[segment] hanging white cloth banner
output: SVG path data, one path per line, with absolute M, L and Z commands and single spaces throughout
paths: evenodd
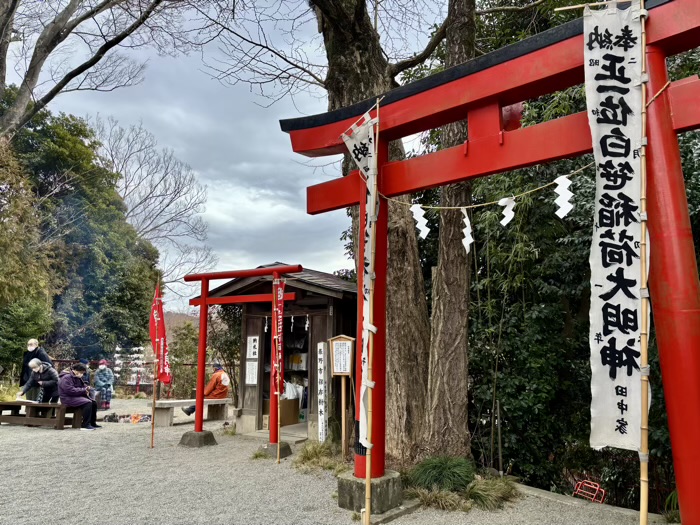
M 590 337 L 592 381 L 591 428 L 590 444 L 592 448 L 613 447 L 638 451 L 641 444 L 641 385 L 640 354 L 641 300 L 640 281 L 641 273 L 640 256 L 641 228 L 640 205 L 642 125 L 642 47 L 640 12 L 638 6 L 621 9 L 612 2 L 607 8 L 595 11 L 587 7 L 584 12 L 584 57 L 587 107 L 596 167 L 596 196 L 593 237 L 590 257 L 591 275 Z
M 374 243 L 373 235 L 374 231 L 373 226 L 377 219 L 379 208 L 376 179 L 377 175 L 377 160 L 374 154 L 374 127 L 377 123 L 377 119 L 372 119 L 368 112 L 341 136 L 343 141 L 366 181 L 367 185 L 365 213 L 363 276 L 363 309 L 363 319 L 361 369 L 359 441 L 366 448 L 373 447 L 367 438 L 368 416 L 368 388 L 374 387 L 374 382 L 370 382 L 368 376 L 369 352 L 369 332 L 376 333 L 376 327 L 370 323 L 370 297 L 371 281 L 374 277 L 374 270 L 372 260 L 372 247 Z

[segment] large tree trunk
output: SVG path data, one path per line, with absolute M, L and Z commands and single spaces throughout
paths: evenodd
M 429 326 L 425 293 L 417 244 L 415 223 L 408 206 L 391 203 L 389 207 L 388 241 L 389 245 L 387 285 L 387 300 L 386 453 L 403 460 L 414 454 L 422 436 L 422 417 L 425 407 Z M 372 25 L 364 0 L 341 0 L 332 4 L 336 7 L 331 14 L 327 8 L 324 17 L 318 8 L 319 26 L 323 33 L 329 68 L 325 84 L 329 98 L 329 110 L 344 107 L 381 94 L 397 86 L 381 48 L 379 37 Z M 391 156 L 396 159 L 404 154 L 400 143 L 392 145 Z M 353 232 L 357 232 L 357 212 L 353 216 Z M 360 236 L 355 235 L 355 247 Z M 344 162 L 346 173 L 349 162 Z M 408 201 L 408 195 L 402 199 Z
M 428 396 L 428 409 L 426 413 L 425 436 L 421 455 L 447 455 L 470 456 L 470 437 L 468 429 L 468 332 L 469 272 L 468 257 L 462 244 L 463 216 L 461 210 L 444 210 L 440 212 L 438 265 L 433 274 L 432 320 L 429 363 Z M 446 34 L 446 68 L 465 62 L 474 57 L 475 29 L 475 0 L 450 0 L 448 14 L 451 21 Z M 460 183 L 442 188 L 440 205 L 450 207 L 469 204 L 471 193 L 469 183 Z M 463 121 L 446 126 L 441 147 L 446 148 L 463 143 L 467 138 L 467 122 Z

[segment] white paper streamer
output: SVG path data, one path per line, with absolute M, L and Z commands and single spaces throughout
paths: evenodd
M 514 214 L 515 200 L 513 197 L 507 197 L 499 200 L 497 205 L 504 207 L 503 214 L 503 218 L 500 222 L 504 227 L 514 218 Z
M 470 252 L 470 246 L 473 242 L 472 229 L 468 213 L 466 208 L 461 208 L 462 213 L 464 217 L 463 221 L 466 227 L 463 230 L 464 237 L 462 242 L 468 255 Z
M 413 214 L 414 219 L 417 223 L 417 226 L 419 230 L 419 236 L 424 239 L 425 239 L 430 231 L 429 227 L 427 225 L 427 221 L 424 216 L 424 211 L 419 204 L 413 204 L 410 209 Z
M 567 176 L 560 176 L 554 181 L 557 185 L 553 191 L 559 195 L 555 200 L 555 204 L 560 208 L 555 212 L 558 217 L 563 218 L 574 208 L 570 201 L 574 194 L 568 189 L 572 182 Z

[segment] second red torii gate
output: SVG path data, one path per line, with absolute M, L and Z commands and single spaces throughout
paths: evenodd
M 199 330 L 197 376 L 195 412 L 195 433 L 203 433 L 204 392 L 207 342 L 208 307 L 212 305 L 237 304 L 256 302 L 269 302 L 274 304 L 274 297 L 277 291 L 276 283 L 283 274 L 297 273 L 303 270 L 302 265 L 286 265 L 251 269 L 197 274 L 191 274 L 184 277 L 184 282 L 201 282 L 200 297 L 190 300 L 190 306 L 200 306 L 200 323 Z M 209 297 L 209 282 L 215 280 L 267 276 L 273 276 L 273 289 L 271 294 L 263 294 L 229 297 Z M 280 438 L 278 430 L 278 408 L 279 396 L 273 395 L 272 391 L 274 383 L 274 366 L 271 366 L 270 397 L 270 413 L 269 440 L 270 444 L 277 444 Z M 277 343 L 277 324 L 272 322 L 272 342 L 273 348 Z M 296 292 L 283 294 L 283 301 L 296 301 Z M 283 348 L 277 348 L 279 358 L 283 365 Z M 284 373 L 283 368 L 279 372 L 282 378 Z
M 390 197 L 547 162 L 579 156 L 593 150 L 586 112 L 523 128 L 505 132 L 503 125 L 503 107 L 582 83 L 584 79 L 582 24 L 580 19 L 388 93 L 382 101 L 378 164 L 378 190 L 384 197 Z M 651 243 L 650 284 L 653 311 L 661 361 L 679 499 L 684 523 L 700 525 L 700 498 L 695 497 L 696 476 L 700 469 L 700 354 L 700 286 L 676 133 L 700 128 L 700 79 L 696 76 L 667 85 L 666 57 L 700 46 L 700 11 L 696 0 L 652 0 L 646 3 L 651 13 L 647 25 L 648 99 L 660 94 L 648 108 L 648 220 Z M 387 203 L 383 199 L 377 224 L 374 318 L 377 329 L 375 339 L 372 478 L 384 475 L 385 404 L 385 325 L 387 241 Z M 289 133 L 294 151 L 312 157 L 345 152 L 340 135 L 375 103 L 372 99 L 350 107 L 315 116 L 281 121 L 282 130 Z M 467 118 L 469 140 L 463 145 L 403 161 L 388 162 L 388 142 Z M 349 176 L 307 188 L 307 212 L 315 214 L 359 204 L 363 218 L 366 188 L 357 171 Z M 364 476 L 364 455 L 355 454 L 355 472 L 358 477 Z M 361 306 L 358 318 L 358 334 L 362 328 Z M 362 260 L 364 247 L 361 242 L 358 257 Z

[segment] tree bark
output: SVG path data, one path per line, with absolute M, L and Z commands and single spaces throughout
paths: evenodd
M 389 203 L 387 301 L 386 452 L 401 460 L 412 459 L 421 439 L 427 377 L 427 362 L 429 335 L 429 323 L 414 220 L 408 206 Z M 328 62 L 328 72 L 325 84 L 329 99 L 329 110 L 341 108 L 381 94 L 397 86 L 391 68 L 382 51 L 379 36 L 373 26 L 364 0 L 315 1 L 320 28 L 323 33 Z M 391 146 L 392 159 L 403 157 L 403 149 L 399 143 Z M 353 232 L 357 232 L 357 213 L 353 212 Z M 343 166 L 346 175 L 350 163 L 346 161 Z M 359 236 L 355 235 L 354 242 L 356 247 Z M 409 196 L 401 198 L 408 203 Z
M 461 210 L 440 210 L 438 264 L 433 275 L 431 332 L 427 397 L 428 401 L 422 456 L 442 455 L 471 456 L 468 422 L 468 339 L 469 267 L 467 255 L 462 243 L 464 223 Z M 475 41 L 475 0 L 450 0 L 448 14 L 450 21 L 446 35 L 446 67 L 451 67 L 464 62 L 474 57 Z M 444 187 L 441 193 L 440 206 L 469 205 L 471 198 L 470 183 L 460 183 Z M 463 143 L 467 138 L 467 122 L 463 121 L 446 126 L 444 131 L 442 147 L 446 148 Z

